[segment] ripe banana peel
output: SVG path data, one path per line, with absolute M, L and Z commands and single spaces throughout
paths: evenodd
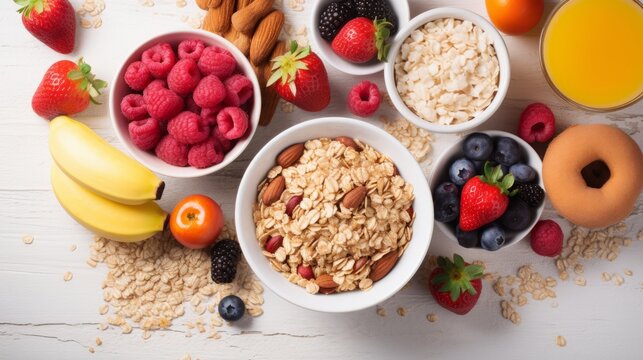
M 161 198 L 164 188 L 164 182 L 148 169 L 109 144 L 87 126 L 66 116 L 59 116 L 51 121 L 49 135 L 49 148 L 54 161 L 65 174 L 86 188 L 102 196 L 117 202 L 129 205 L 137 205 Z

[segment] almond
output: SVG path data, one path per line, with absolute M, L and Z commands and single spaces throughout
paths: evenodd
M 315 282 L 320 288 L 327 289 L 335 289 L 338 285 L 333 281 L 333 277 L 331 275 L 327 274 L 323 274 L 316 278 Z
M 264 18 L 259 23 L 252 38 L 250 49 L 249 58 L 253 64 L 258 65 L 267 60 L 277 42 L 280 33 L 284 23 L 284 14 L 278 10 L 273 11 Z
M 365 186 L 359 186 L 347 192 L 342 200 L 342 204 L 345 208 L 350 209 L 355 209 L 360 207 L 364 200 L 367 194 L 367 190 Z
M 238 11 L 250 5 L 253 1 L 254 0 L 237 0 L 236 3 L 236 11 Z M 213 0 L 215 1 L 217 0 Z
M 366 256 L 360 258 L 355 262 L 354 267 L 354 272 L 358 272 L 361 268 L 363 268 L 366 263 L 368 262 L 369 258 Z
M 255 1 L 232 15 L 231 20 L 232 26 L 238 31 L 250 35 L 253 31 L 260 20 L 272 11 L 273 0 L 255 0 Z
M 199 8 L 203 10 L 207 10 L 208 9 L 208 5 L 210 1 L 211 0 L 196 0 L 196 3 Z
M 387 275 L 395 265 L 398 259 L 397 251 L 391 251 L 385 255 L 377 261 L 372 265 L 370 275 L 369 273 L 369 278 L 374 282 L 378 281 Z
M 291 166 L 297 162 L 303 154 L 304 150 L 304 143 L 299 143 L 290 146 L 284 150 L 278 155 L 277 160 L 277 164 L 283 168 L 287 168 Z
M 266 87 L 266 84 L 272 73 L 272 61 L 266 61 L 262 66 L 261 72 L 258 77 L 261 84 L 262 108 L 259 121 L 259 125 L 265 126 L 269 124 L 271 121 L 277 108 L 280 98 L 274 86 Z M 286 51 L 286 45 L 284 41 L 280 41 L 275 45 L 269 58 L 273 59 L 284 54 Z
M 245 34 L 238 32 L 234 28 L 230 27 L 230 29 L 225 33 L 224 37 L 228 40 L 243 53 L 246 57 L 249 55 L 249 51 L 251 42 L 251 37 Z
M 230 26 L 231 22 L 231 17 L 234 11 L 235 0 L 223 0 L 220 6 L 216 7 L 217 8 L 210 7 L 204 18 L 203 29 L 223 36 L 223 34 L 227 32 Z
M 206 2 L 207 4 L 205 5 L 209 8 L 216 8 L 222 5 L 223 0 L 207 0 Z
M 292 212 L 293 214 L 295 208 L 300 204 L 303 198 L 303 197 L 299 195 L 295 195 L 290 198 L 286 205 L 286 209 L 285 212 L 288 216 L 292 218 Z
M 285 188 L 285 178 L 280 175 L 271 181 L 267 186 L 264 191 L 262 195 L 262 202 L 267 206 L 269 206 L 276 201 L 279 200 Z
M 350 147 L 357 151 L 361 151 L 362 150 L 360 146 L 351 138 L 350 137 L 340 136 L 341 137 L 336 137 L 335 140 L 339 142 L 348 147 Z

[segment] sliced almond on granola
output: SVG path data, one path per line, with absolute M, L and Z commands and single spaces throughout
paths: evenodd
M 346 208 L 351 209 L 355 209 L 360 207 L 364 200 L 367 194 L 367 188 L 364 186 L 358 186 L 347 193 L 342 200 L 342 205 Z
M 294 164 L 300 159 L 303 154 L 304 150 L 304 143 L 299 143 L 290 146 L 284 150 L 278 155 L 277 160 L 277 164 L 284 168 L 288 168 Z
M 262 195 L 262 202 L 267 206 L 269 206 L 280 198 L 285 188 L 285 178 L 280 175 L 271 181 L 267 186 Z
M 397 251 L 392 251 L 385 255 L 377 261 L 372 265 L 370 275 L 369 273 L 369 278 L 374 282 L 378 281 L 387 275 L 395 265 L 398 259 Z

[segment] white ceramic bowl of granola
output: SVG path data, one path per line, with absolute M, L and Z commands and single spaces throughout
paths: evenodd
M 320 36 L 318 28 L 320 14 L 327 5 L 338 0 L 315 0 L 310 11 L 307 28 L 309 38 L 312 44 L 312 50 L 320 56 L 324 61 L 342 72 L 353 75 L 368 75 L 384 70 L 385 63 L 374 60 L 364 64 L 358 64 L 352 63 L 342 58 L 334 52 L 329 41 L 327 41 Z M 407 0 L 388 0 L 391 7 L 398 17 L 398 30 L 396 34 L 391 36 L 390 42 L 394 42 L 404 26 L 409 22 L 410 16 L 409 4 Z
M 134 48 L 121 64 L 110 85 L 109 107 L 111 122 L 118 139 L 135 159 L 154 172 L 172 177 L 183 178 L 190 178 L 204 176 L 219 171 L 235 160 L 245 149 L 249 144 L 258 126 L 261 106 L 260 85 L 249 61 L 232 43 L 222 37 L 205 30 L 187 30 L 173 31 L 154 36 Z M 125 95 L 133 92 L 124 81 L 123 76 L 129 64 L 140 59 L 143 52 L 150 47 L 158 43 L 167 42 L 175 48 L 182 41 L 188 39 L 197 39 L 203 41 L 207 46 L 214 45 L 221 47 L 231 52 L 237 62 L 237 69 L 251 80 L 253 84 L 253 91 L 255 95 L 251 98 L 252 108 L 249 114 L 249 127 L 244 136 L 238 140 L 234 146 L 225 156 L 224 160 L 219 164 L 203 169 L 199 169 L 192 167 L 180 167 L 169 164 L 160 159 L 153 152 L 140 150 L 130 139 L 128 128 L 128 122 L 122 114 L 120 108 L 120 102 Z
M 429 185 L 432 191 L 440 184 L 448 180 L 449 167 L 453 161 L 464 156 L 463 145 L 465 138 L 462 138 L 449 146 L 439 157 L 434 163 L 433 170 L 429 179 Z M 530 145 L 516 135 L 502 131 L 491 130 L 489 131 L 479 131 L 488 135 L 493 138 L 500 137 L 507 137 L 516 141 L 520 146 L 522 150 L 522 158 L 521 162 L 527 164 L 536 171 L 538 178 L 537 184 L 544 189 L 542 174 L 542 161 L 540 157 Z M 543 202 L 538 208 L 532 209 L 533 218 L 528 227 L 521 231 L 507 231 L 507 242 L 497 251 L 501 251 L 519 242 L 529 234 L 542 215 L 545 206 Z M 451 240 L 457 244 L 458 243 L 453 226 L 437 221 L 435 221 L 437 227 Z M 472 248 L 472 250 L 487 251 L 482 248 Z
M 389 298 L 401 289 L 417 271 L 426 255 L 430 242 L 433 229 L 433 206 L 429 187 L 421 169 L 408 150 L 393 137 L 381 129 L 366 122 L 352 119 L 337 117 L 330 117 L 306 121 L 283 131 L 262 148 L 249 165 L 241 181 L 237 195 L 235 211 L 235 223 L 240 244 L 247 262 L 263 283 L 280 296 L 292 303 L 308 309 L 325 312 L 346 312 L 355 311 L 373 306 Z M 311 295 L 304 288 L 289 282 L 283 275 L 272 268 L 268 260 L 263 254 L 255 233 L 256 228 L 253 218 L 253 206 L 257 197 L 257 188 L 268 172 L 275 164 L 276 157 L 283 149 L 293 144 L 316 138 L 327 137 L 331 138 L 348 135 L 371 145 L 377 150 L 391 159 L 398 168 L 400 175 L 413 186 L 415 198 L 413 205 L 416 218 L 413 224 L 413 234 L 408 247 L 392 270 L 382 279 L 377 282 L 367 291 L 357 290 L 329 295 Z
M 405 26 L 400 30 L 390 50 L 388 59 L 384 71 L 385 82 L 387 91 L 396 109 L 407 119 L 417 126 L 432 132 L 441 133 L 455 133 L 470 130 L 480 125 L 486 121 L 498 110 L 506 95 L 510 81 L 510 66 L 509 55 L 504 40 L 498 31 L 490 22 L 478 15 L 468 10 L 450 7 L 442 7 L 427 11 L 415 17 Z M 419 116 L 409 108 L 398 92 L 395 65 L 398 55 L 404 42 L 415 30 L 432 21 L 446 18 L 468 21 L 480 27 L 491 41 L 495 50 L 499 66 L 499 78 L 496 92 L 490 104 L 482 111 L 469 120 L 461 123 L 446 125 L 428 121 Z

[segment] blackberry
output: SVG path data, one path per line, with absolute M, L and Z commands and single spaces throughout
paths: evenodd
M 545 193 L 543 189 L 539 185 L 535 184 L 518 184 L 511 188 L 517 191 L 516 196 L 520 199 L 527 203 L 530 207 L 537 207 L 541 205 L 545 197 Z
M 318 29 L 322 38 L 328 41 L 332 41 L 333 39 L 345 24 L 350 20 L 358 16 L 350 0 L 346 1 L 331 2 L 320 14 Z
M 397 16 L 387 0 L 353 0 L 358 16 L 368 18 L 373 20 L 378 19 L 385 19 L 392 24 L 391 29 L 391 34 L 394 34 L 398 28 L 398 21 Z
M 241 258 L 241 250 L 237 241 L 227 239 L 217 241 L 211 250 L 211 274 L 212 280 L 216 283 L 229 283 L 233 281 L 236 275 L 236 267 Z

